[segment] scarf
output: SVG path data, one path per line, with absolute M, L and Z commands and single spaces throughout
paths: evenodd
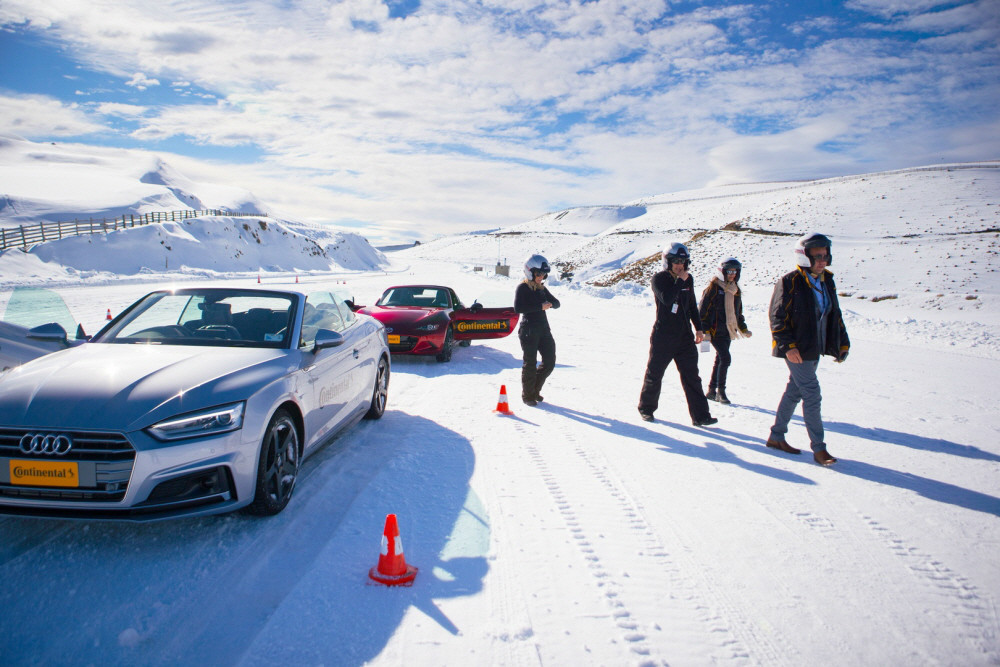
M 725 295 L 724 299 L 726 318 L 726 326 L 729 336 L 733 341 L 746 336 L 739 328 L 738 324 L 738 320 L 735 308 L 735 297 L 739 290 L 738 286 L 735 281 L 731 283 L 714 277 L 714 279 L 717 285 L 723 290 Z

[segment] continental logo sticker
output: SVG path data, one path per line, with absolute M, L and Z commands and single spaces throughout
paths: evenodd
M 14 485 L 73 487 L 79 486 L 78 466 L 76 462 L 9 460 L 10 483 Z
M 455 324 L 455 328 L 458 333 L 483 332 L 506 332 L 510 330 L 510 325 L 508 320 L 487 320 L 465 321 L 460 321 Z

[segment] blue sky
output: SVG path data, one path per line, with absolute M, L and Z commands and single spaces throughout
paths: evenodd
M 765 2 L 479 0 L 475 1 L 355 0 L 336 2 L 145 0 L 46 1 L 3 0 L 0 17 L 0 132 L 39 141 L 73 142 L 155 151 L 189 177 L 249 188 L 273 210 L 291 217 L 369 228 L 378 238 L 425 239 L 439 234 L 509 225 L 567 206 L 622 203 L 648 195 L 733 182 L 811 178 L 937 163 L 1000 158 L 1000 4 L 994 0 L 800 0 Z

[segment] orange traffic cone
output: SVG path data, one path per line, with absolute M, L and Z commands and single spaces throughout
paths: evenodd
M 112 316 L 110 309 L 107 309 L 106 320 L 111 320 L 113 319 Z
M 495 412 L 499 414 L 508 415 L 513 415 L 514 413 L 510 410 L 507 397 L 506 386 L 502 385 L 500 390 L 500 394 Z
M 407 565 L 404 556 L 401 538 L 399 537 L 396 514 L 387 514 L 381 545 L 381 549 L 377 567 L 370 569 L 369 576 L 372 580 L 389 586 L 400 585 L 411 585 L 419 568 Z

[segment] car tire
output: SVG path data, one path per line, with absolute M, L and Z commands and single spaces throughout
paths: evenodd
M 387 402 L 387 394 L 390 371 L 387 359 L 383 355 L 380 359 L 378 364 L 371 403 L 368 412 L 364 415 L 364 419 L 373 420 L 380 419 L 384 413 Z
M 454 335 L 451 326 L 449 325 L 441 351 L 436 356 L 436 360 L 443 363 L 451 361 L 454 344 Z
M 246 509 L 248 513 L 259 516 L 269 516 L 277 514 L 283 510 L 290 500 L 297 478 L 300 461 L 299 433 L 295 421 L 287 410 L 280 409 L 272 417 L 265 432 L 260 448 L 254 500 Z

